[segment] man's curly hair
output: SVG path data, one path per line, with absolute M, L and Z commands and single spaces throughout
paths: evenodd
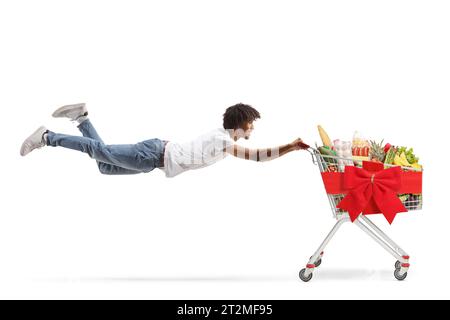
M 223 125 L 224 129 L 237 129 L 242 127 L 245 122 L 250 122 L 260 118 L 260 115 L 258 111 L 249 105 L 241 103 L 237 104 L 227 108 L 223 116 Z

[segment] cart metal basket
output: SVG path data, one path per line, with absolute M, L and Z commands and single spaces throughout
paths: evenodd
M 397 280 L 404 280 L 407 276 L 410 265 L 409 261 L 410 257 L 406 252 L 382 231 L 365 215 L 361 214 L 353 223 L 372 238 L 396 259 L 394 275 Z M 315 269 L 321 264 L 325 248 L 335 234 L 343 223 L 351 221 L 348 212 L 341 210 L 337 206 L 345 196 L 344 194 L 335 195 L 327 194 L 330 206 L 334 217 L 337 221 L 320 246 L 309 260 L 305 268 L 302 269 L 299 274 L 301 280 L 307 282 L 311 280 Z M 308 147 L 307 151 L 311 154 L 313 163 L 318 166 L 321 173 L 326 172 L 343 172 L 345 165 L 351 163 L 358 167 L 362 167 L 362 161 L 338 157 L 323 155 L 316 149 Z M 422 209 L 422 194 L 418 195 L 404 195 L 399 197 L 406 209 L 409 211 Z M 406 171 L 424 171 L 408 167 L 401 167 Z M 385 167 L 393 167 L 393 165 L 385 165 Z

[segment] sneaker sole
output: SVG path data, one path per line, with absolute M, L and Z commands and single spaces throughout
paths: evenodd
M 86 110 L 84 111 L 88 111 L 85 108 L 86 104 L 84 103 L 78 103 L 80 104 L 75 104 L 63 106 L 59 108 L 53 112 L 52 116 L 56 118 L 62 117 L 66 117 L 64 114 L 64 112 L 77 108 L 81 108 Z

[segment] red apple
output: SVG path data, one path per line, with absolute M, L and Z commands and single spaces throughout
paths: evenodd
M 388 152 L 392 146 L 391 144 L 387 143 L 384 148 L 384 152 L 387 153 L 388 153 Z

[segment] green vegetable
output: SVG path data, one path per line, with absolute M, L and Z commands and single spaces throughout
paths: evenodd
M 414 151 L 413 148 L 401 147 L 397 149 L 397 155 L 401 156 L 400 155 L 404 152 L 407 160 L 410 164 L 417 163 L 419 162 L 419 158 L 414 155 Z
M 394 159 L 397 152 L 396 149 L 397 148 L 391 147 L 386 155 L 384 164 L 392 164 L 394 163 Z
M 321 154 L 327 156 L 332 156 L 337 157 L 337 153 L 333 150 L 330 148 L 326 146 L 322 146 L 324 147 L 319 147 L 318 149 Z M 336 159 L 325 157 L 323 157 L 327 159 L 327 160 L 334 161 L 334 163 L 338 163 L 336 161 Z
M 332 166 L 337 165 L 337 159 L 327 157 L 330 156 L 332 156 L 337 157 L 337 153 L 333 150 L 327 146 L 321 146 L 323 147 L 318 147 L 318 152 L 319 150 L 320 154 L 324 155 L 323 160 L 324 158 L 324 165 L 328 167 L 328 166 Z

